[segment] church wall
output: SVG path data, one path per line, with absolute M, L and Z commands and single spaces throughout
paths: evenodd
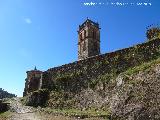
M 152 41 L 151 41 L 128 48 L 127 48 L 113 52 L 100 55 L 89 58 L 84 60 L 78 61 L 68 64 L 63 65 L 58 67 L 52 68 L 43 73 L 42 86 L 42 88 L 48 88 L 52 90 L 57 89 L 62 89 L 66 91 L 71 91 L 76 92 L 82 89 L 83 88 L 87 88 L 90 81 L 97 78 L 100 75 L 107 74 L 109 75 L 121 73 L 129 68 L 140 65 L 140 64 L 156 59 L 160 56 L 160 39 L 156 39 Z

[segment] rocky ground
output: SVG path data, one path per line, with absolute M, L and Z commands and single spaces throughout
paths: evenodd
M 80 118 L 76 117 L 78 118 L 72 118 L 65 116 L 57 114 L 51 113 L 52 114 L 46 113 L 41 111 L 41 113 L 38 109 L 28 106 L 24 106 L 21 101 L 21 98 L 13 98 L 9 100 L 10 106 L 9 114 L 7 113 L 8 116 L 2 117 L 0 115 L 0 120 L 80 120 Z M 87 118 L 85 119 L 83 120 L 100 120 L 102 119 L 94 118 Z
M 10 118 L 7 119 L 10 120 L 40 120 L 40 118 L 38 115 L 37 116 L 35 111 L 37 110 L 34 108 L 22 105 L 21 100 L 20 102 L 20 98 L 15 98 L 11 100 L 10 103 L 10 111 L 13 113 Z

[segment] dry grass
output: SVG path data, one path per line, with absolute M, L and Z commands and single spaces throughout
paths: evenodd
M 109 120 L 108 118 L 110 114 L 108 111 L 103 111 L 87 110 L 83 111 L 75 109 L 62 109 L 64 110 L 56 109 L 46 108 L 42 108 L 40 111 L 39 109 L 38 116 L 42 116 L 42 120 Z

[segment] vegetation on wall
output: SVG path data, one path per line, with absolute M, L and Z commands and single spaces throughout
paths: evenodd
M 38 107 L 38 106 L 45 107 L 47 101 L 49 96 L 49 92 L 48 89 L 42 89 L 32 92 L 22 100 L 24 104 L 31 106 Z

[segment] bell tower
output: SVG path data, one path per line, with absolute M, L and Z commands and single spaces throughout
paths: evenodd
M 95 56 L 100 54 L 100 31 L 99 24 L 94 22 L 87 18 L 87 20 L 81 25 L 79 25 L 78 36 L 78 60 L 82 60 L 90 57 Z

